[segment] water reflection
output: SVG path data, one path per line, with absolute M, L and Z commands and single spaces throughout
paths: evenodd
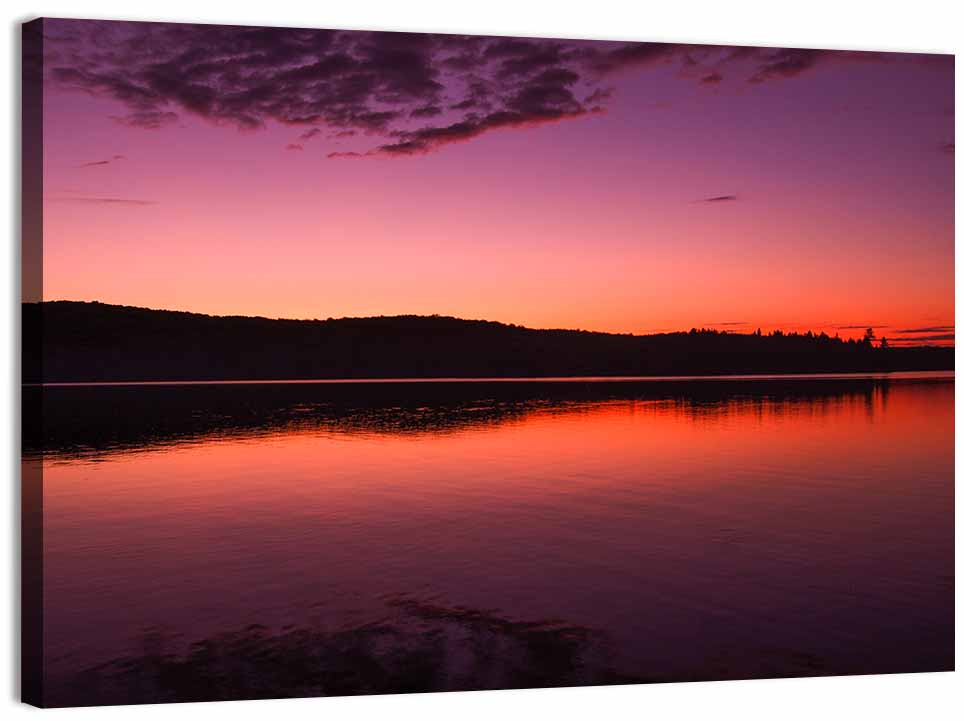
M 568 686 L 642 682 L 605 667 L 602 633 L 560 621 L 523 622 L 506 619 L 493 612 L 443 606 L 410 598 L 386 599 L 382 616 L 369 622 L 335 629 L 289 626 L 275 632 L 258 623 L 193 642 L 183 651 L 180 639 L 157 629 L 142 635 L 137 653 L 81 671 L 59 689 L 58 700 L 61 705 L 95 705 L 251 699 Z
M 895 379 L 890 378 L 714 381 L 503 383 L 467 383 L 421 384 L 401 383 L 357 384 L 143 385 L 24 388 L 24 457 L 95 457 L 109 453 L 212 438 L 299 431 L 388 434 L 448 433 L 477 427 L 516 422 L 531 414 L 578 413 L 608 400 L 662 404 L 685 416 L 711 421 L 735 414 L 743 416 L 803 413 L 814 417 L 827 414 L 844 404 L 862 403 L 869 418 L 886 410 L 887 395 L 893 383 L 934 384 L 948 381 L 944 373 L 929 378 Z
M 44 454 L 45 670 L 52 704 L 123 702 L 942 670 L 953 667 L 953 380 L 933 378 L 635 384 L 453 384 L 446 386 L 236 386 L 69 388 L 44 390 L 45 416 L 24 439 L 34 457 Z

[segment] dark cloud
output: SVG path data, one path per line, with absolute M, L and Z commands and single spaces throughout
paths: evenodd
M 528 77 L 534 73 L 559 67 L 563 65 L 562 46 L 556 43 L 551 43 L 543 41 L 530 41 L 521 44 L 525 46 L 522 52 L 512 54 L 497 63 L 496 72 L 496 77 L 502 79 L 514 79 Z
M 613 88 L 597 88 L 585 98 L 584 103 L 588 106 L 598 105 L 607 101 L 611 98 L 614 91 Z
M 593 71 L 601 75 L 606 75 L 626 70 L 685 58 L 688 50 L 700 46 L 692 46 L 658 43 L 607 43 L 606 46 L 584 50 L 581 54 Z
M 908 338 L 900 338 L 892 339 L 888 338 L 888 342 L 895 342 L 911 344 L 930 342 L 947 341 L 951 341 L 955 340 L 955 336 L 952 332 L 947 334 L 940 334 L 921 336 L 916 336 Z
M 940 333 L 955 330 L 954 326 L 932 326 L 928 327 L 901 329 L 895 330 L 894 332 L 902 334 Z
M 411 118 L 428 118 L 437 116 L 442 114 L 443 112 L 442 108 L 437 105 L 427 105 L 413 109 L 409 114 Z
M 948 142 L 941 144 L 940 148 L 943 153 L 953 155 L 955 152 L 955 142 Z
M 831 326 L 837 330 L 865 330 L 872 327 L 877 329 L 888 328 L 891 326 L 872 323 L 862 323 L 858 324 L 840 325 Z
M 792 78 L 826 63 L 858 59 L 864 61 L 893 57 L 872 53 L 843 53 L 835 51 L 539 39 L 178 24 L 64 20 L 46 20 L 47 79 L 58 86 L 116 100 L 126 108 L 126 114 L 111 116 L 125 126 L 158 129 L 178 122 L 185 113 L 243 130 L 257 130 L 270 122 L 308 127 L 299 138 L 305 142 L 322 131 L 381 137 L 351 155 L 408 155 L 437 149 L 447 143 L 464 141 L 496 129 L 518 128 L 573 119 L 604 110 L 613 92 L 605 83 L 613 74 L 660 65 L 676 66 L 682 81 L 717 85 L 724 76 L 759 83 Z
M 79 167 L 83 168 L 88 167 L 105 166 L 117 161 L 126 160 L 126 156 L 122 155 L 115 155 L 110 158 L 96 161 L 93 161 L 81 164 Z
M 721 195 L 710 197 L 704 198 L 699 202 L 716 203 L 737 201 L 737 195 Z
M 777 78 L 791 78 L 813 68 L 817 64 L 828 57 L 828 51 L 797 49 L 776 49 L 770 54 L 765 56 L 757 70 L 749 79 L 749 83 L 758 83 Z
M 300 151 L 304 150 L 303 145 L 295 143 L 291 143 L 286 146 L 286 150 L 293 151 Z
M 413 155 L 427 153 L 449 143 L 464 142 L 496 129 L 530 127 L 585 115 L 587 111 L 580 109 L 570 110 L 554 109 L 548 108 L 539 111 L 531 110 L 527 112 L 501 111 L 476 119 L 451 124 L 446 126 L 428 127 L 413 131 L 398 133 L 401 139 L 397 142 L 379 146 L 374 153 L 390 155 Z

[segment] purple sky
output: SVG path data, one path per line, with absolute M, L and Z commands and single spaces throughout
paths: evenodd
M 709 326 L 739 330 L 782 327 L 860 335 L 867 324 L 892 337 L 946 342 L 953 339 L 953 60 L 951 56 L 60 20 L 45 21 L 45 296 L 210 312 L 302 317 L 436 312 L 531 325 L 634 332 Z

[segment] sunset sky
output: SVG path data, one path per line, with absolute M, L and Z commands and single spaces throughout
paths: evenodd
M 953 342 L 954 57 L 948 56 L 151 24 L 64 20 L 45 22 L 44 145 L 44 297 L 227 314 L 301 318 L 435 313 L 527 325 L 641 333 L 705 326 L 734 331 L 811 329 L 849 337 L 872 325 L 879 336 L 933 343 Z

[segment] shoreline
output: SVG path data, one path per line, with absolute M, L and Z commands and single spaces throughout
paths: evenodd
M 955 370 L 925 370 L 921 371 L 885 371 L 769 374 L 765 373 L 751 374 L 620 376 L 472 377 L 404 378 L 400 377 L 368 378 L 267 379 L 223 380 L 79 381 L 40 383 L 22 383 L 20 387 L 41 388 L 78 387 L 150 386 L 245 385 L 297 385 L 348 384 L 369 385 L 386 384 L 535 383 L 621 383 L 724 381 L 837 380 L 954 380 Z

